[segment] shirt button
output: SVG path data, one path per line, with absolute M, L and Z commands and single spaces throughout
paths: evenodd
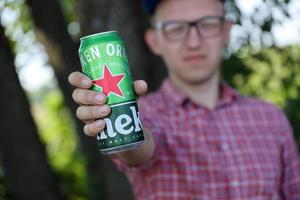
M 230 147 L 226 144 L 222 144 L 221 148 L 222 146 L 222 150 L 227 151 L 229 148 Z
M 230 182 L 230 185 L 233 187 L 235 187 L 239 186 L 239 181 L 235 181 L 237 180 Z

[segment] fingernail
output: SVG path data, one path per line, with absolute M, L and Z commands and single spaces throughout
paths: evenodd
M 96 101 L 100 103 L 103 103 L 104 101 L 104 97 L 102 95 L 98 94 L 95 96 Z
M 83 79 L 81 82 L 82 86 L 89 86 L 90 85 L 90 81 L 86 79 Z
M 109 106 L 105 106 L 104 109 L 105 114 L 107 114 L 109 112 L 110 108 Z
M 98 110 L 98 114 L 101 115 L 107 115 L 108 113 L 108 109 L 105 105 L 104 107 L 99 107 Z
M 101 121 L 97 121 L 95 125 L 97 129 L 98 128 L 101 129 L 99 128 L 103 128 L 104 124 L 104 121 L 100 120 Z

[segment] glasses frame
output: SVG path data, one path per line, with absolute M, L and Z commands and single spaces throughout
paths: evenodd
M 220 34 L 224 28 L 225 18 L 224 16 L 205 16 L 207 17 L 203 17 L 196 20 L 191 21 L 183 20 L 174 20 L 170 21 L 160 22 L 154 24 L 154 29 L 159 30 L 161 30 L 163 33 L 164 37 L 171 41 L 180 41 L 186 39 L 189 35 L 192 27 L 195 27 L 199 37 L 211 38 L 216 36 Z M 220 29 L 218 33 L 211 35 L 205 35 L 201 34 L 201 23 L 209 19 L 218 19 L 220 22 Z M 188 28 L 186 32 L 182 37 L 174 39 L 169 37 L 165 30 L 167 26 L 168 26 L 171 24 L 176 24 L 174 23 L 180 24 L 187 25 Z

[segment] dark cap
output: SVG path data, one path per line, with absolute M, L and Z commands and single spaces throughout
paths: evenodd
M 160 1 L 161 0 L 141 0 L 142 2 L 143 7 L 147 14 L 152 15 L 154 12 L 157 6 Z
M 154 12 L 157 6 L 161 0 L 141 0 L 142 2 L 143 7 L 147 14 L 152 15 Z M 222 0 L 220 1 L 224 2 L 227 0 Z

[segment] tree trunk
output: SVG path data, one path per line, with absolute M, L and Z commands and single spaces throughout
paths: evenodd
M 85 35 L 106 31 L 115 30 L 119 32 L 121 36 L 125 41 L 131 71 L 134 79 L 142 79 L 147 81 L 150 90 L 154 90 L 159 86 L 166 74 L 166 71 L 160 59 L 154 56 L 148 49 L 145 44 L 143 35 L 147 23 L 142 11 L 139 0 L 83 0 L 79 2 L 78 10 L 82 34 Z M 119 182 L 119 181 L 115 178 L 107 177 L 107 182 L 109 185 L 109 199 L 120 199 L 120 194 L 115 192 L 119 186 L 115 184 Z M 132 197 L 124 195 L 129 190 L 125 187 L 122 191 L 122 199 L 131 199 Z M 111 168 L 111 163 L 106 166 Z
M 157 89 L 166 75 L 165 67 L 160 58 L 159 58 L 151 53 L 145 43 L 144 38 L 144 33 L 148 23 L 148 19 L 146 19 L 140 4 L 140 0 L 111 0 L 114 6 L 110 13 L 110 20 L 109 29 L 114 29 L 120 32 L 124 39 L 127 46 L 127 51 L 129 60 L 133 75 L 134 79 L 144 79 L 148 84 L 151 91 Z
M 89 187 L 89 195 L 88 199 L 93 200 L 105 199 L 109 200 L 120 199 L 120 197 L 125 200 L 128 199 L 132 199 L 129 185 L 124 175 L 118 171 L 115 168 L 109 159 L 99 153 L 97 144 L 95 138 L 87 138 L 82 132 L 83 125 L 77 119 L 75 113 L 77 106 L 71 98 L 73 89 L 67 81 L 67 78 L 70 73 L 76 70 L 80 70 L 80 65 L 78 55 L 77 53 L 79 45 L 74 43 L 67 31 L 66 22 L 56 0 L 46 0 L 42 1 L 36 0 L 26 0 L 32 11 L 32 16 L 38 31 L 40 38 L 45 45 L 50 58 L 50 62 L 54 69 L 60 87 L 63 93 L 66 104 L 71 110 L 74 119 L 76 122 L 77 128 L 82 148 L 87 160 L 87 167 Z M 115 195 L 119 198 L 110 198 Z
M 17 74 L 15 70 L 13 54 L 10 50 L 9 43 L 4 34 L 4 30 L 2 26 L 0 26 L 0 88 L 2 94 L 0 100 L 0 110 L 1 116 L 0 125 L 1 129 L 0 136 L 0 149 L 2 162 L 5 172 L 5 178 L 7 183 L 9 199 L 24 200 L 57 200 L 64 199 L 59 188 L 55 177 L 49 166 L 44 148 L 37 134 L 37 130 L 32 117 L 30 113 L 29 104 L 22 88 L 20 85 Z
M 150 52 L 144 41 L 144 32 L 148 24 L 148 21 L 144 14 L 140 4 L 140 0 L 81 0 L 80 3 L 79 9 L 80 22 L 83 35 L 91 34 L 104 31 L 115 30 L 119 32 L 121 36 L 125 41 L 129 62 L 134 80 L 135 79 L 142 79 L 147 81 L 150 91 L 157 89 L 166 75 L 166 70 L 161 60 Z

